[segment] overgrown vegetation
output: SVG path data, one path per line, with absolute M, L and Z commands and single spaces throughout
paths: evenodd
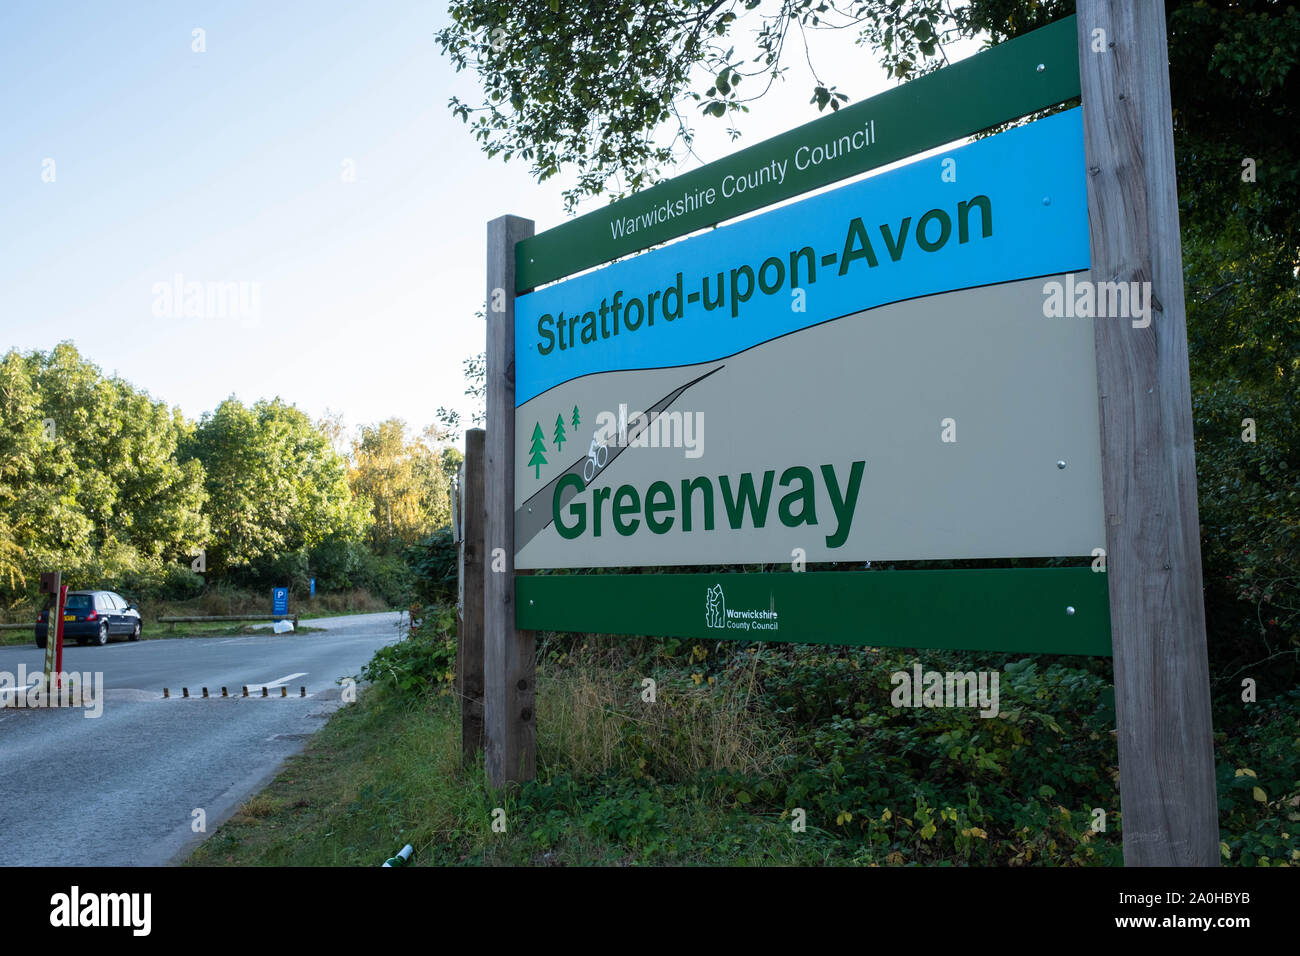
M 891 673 L 910 669 L 918 655 L 907 650 L 684 641 L 544 634 L 538 656 L 538 778 L 512 791 L 495 795 L 485 784 L 481 763 L 460 767 L 459 718 L 453 691 L 454 617 L 447 607 L 417 610 L 412 635 L 378 652 L 363 674 L 374 682 L 357 704 L 344 708 L 258 800 L 273 809 L 261 816 L 244 812 L 218 830 L 193 858 L 197 864 L 376 865 L 407 841 L 417 847 L 416 864 L 1118 865 L 1122 860 L 1113 703 L 1108 661 L 928 651 L 920 655 L 927 670 L 1000 670 L 1002 705 L 996 718 L 961 709 L 891 707 Z M 1292 833 L 1300 817 L 1300 692 L 1293 690 L 1249 706 L 1232 695 L 1215 697 L 1216 724 L 1236 727 L 1216 734 L 1222 849 L 1225 864 L 1288 865 L 1300 856 Z M 1095 809 L 1106 810 L 1104 833 L 1094 830 Z M 645 678 L 656 681 L 654 703 L 645 699 Z

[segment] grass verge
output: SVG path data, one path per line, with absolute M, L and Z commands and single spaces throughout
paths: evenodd
M 358 703 L 344 706 L 268 786 L 193 853 L 192 865 L 378 865 L 407 842 L 416 848 L 415 865 L 1120 865 L 1121 855 L 1113 708 L 1106 662 L 926 652 L 926 664 L 948 672 L 992 666 L 1001 674 L 1001 710 L 987 719 L 970 709 L 889 706 L 894 681 L 917 658 L 903 649 L 814 647 L 552 635 L 539 638 L 537 685 L 537 780 L 498 794 L 485 785 L 481 756 L 468 771 L 460 767 L 459 718 L 451 690 L 455 613 L 437 608 L 417 612 L 414 634 L 377 652 L 360 676 L 372 683 Z M 1231 733 L 1216 732 L 1222 856 L 1230 865 L 1288 865 L 1300 858 L 1289 833 L 1300 816 L 1300 738 L 1295 737 L 1300 691 L 1264 703 Z M 1096 829 L 1097 807 L 1106 811 L 1104 829 Z
M 191 856 L 187 865 L 280 866 L 378 865 L 408 842 L 416 848 L 415 865 L 624 865 L 642 862 L 686 864 L 822 864 L 843 857 L 833 839 L 813 832 L 796 839 L 778 814 L 748 812 L 724 786 L 713 786 L 703 777 L 685 786 L 623 779 L 614 773 L 592 778 L 560 774 L 508 794 L 493 795 L 480 770 L 460 769 L 459 719 L 450 696 L 412 709 L 371 688 L 356 704 L 343 707 L 266 789 L 248 801 Z

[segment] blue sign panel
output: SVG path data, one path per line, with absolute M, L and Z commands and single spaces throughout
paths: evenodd
M 665 368 L 717 360 L 830 320 L 900 300 L 1087 269 L 1090 261 L 1081 109 L 1076 108 L 636 257 L 521 296 L 516 303 L 516 407 L 562 384 L 590 374 L 625 369 Z
M 272 594 L 274 615 L 287 615 L 288 593 L 288 588 L 273 588 Z

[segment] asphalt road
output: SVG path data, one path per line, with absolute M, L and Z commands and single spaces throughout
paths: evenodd
M 94 709 L 14 708 L 15 691 L 1 692 L 0 727 L 0 865 L 161 865 L 180 859 L 265 783 L 342 702 L 337 678 L 355 675 L 377 648 L 398 638 L 399 612 L 307 620 L 303 626 L 327 629 L 324 633 L 171 639 L 64 648 L 64 672 L 102 672 L 102 714 L 89 718 Z M 43 652 L 33 645 L 0 648 L 0 685 L 14 682 L 22 664 L 30 675 L 43 667 Z M 193 832 L 196 808 L 206 814 L 206 833 Z M 275 695 L 288 686 L 290 697 L 260 697 L 263 684 Z M 249 685 L 250 698 L 239 697 L 242 685 Z M 220 699 L 223 684 L 233 697 Z M 214 697 L 200 698 L 204 685 Z M 186 685 L 192 697 L 179 696 Z

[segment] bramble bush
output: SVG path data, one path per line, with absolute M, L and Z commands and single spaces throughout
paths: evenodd
M 405 560 L 413 576 L 413 598 L 426 604 L 453 603 L 457 600 L 458 584 L 458 548 L 453 539 L 452 529 L 448 526 L 438 530 L 432 535 L 406 549 Z

